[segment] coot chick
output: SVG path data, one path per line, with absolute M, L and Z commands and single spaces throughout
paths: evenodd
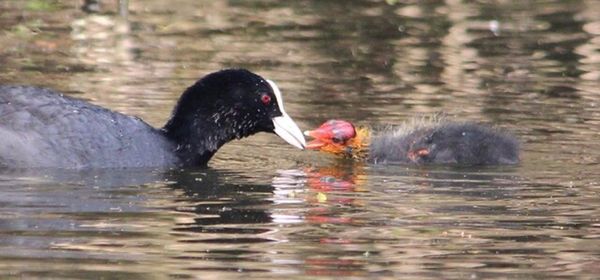
M 307 149 L 312 149 L 376 163 L 392 163 L 422 165 L 431 164 L 488 165 L 498 165 L 517 164 L 519 160 L 519 144 L 515 137 L 500 130 L 479 124 L 448 121 L 442 118 L 429 118 L 417 119 L 399 126 L 391 126 L 378 130 L 365 127 L 356 127 L 349 122 L 341 120 L 329 120 L 313 131 L 306 131 L 305 135 L 316 138 L 307 144 Z
M 284 110 L 281 93 L 275 83 L 244 69 L 227 69 L 207 75 L 185 90 L 177 103 L 170 118 L 163 128 L 155 128 L 138 118 L 116 112 L 46 89 L 28 86 L 0 86 L 0 167 L 19 168 L 33 168 L 38 167 L 75 169 L 90 168 L 158 167 L 181 167 L 204 166 L 220 147 L 231 140 L 248 136 L 258 132 L 273 132 L 295 147 L 304 149 L 305 141 L 301 131 Z

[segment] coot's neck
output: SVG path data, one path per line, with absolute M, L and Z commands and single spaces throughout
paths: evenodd
M 198 121 L 192 130 L 181 125 L 175 122 L 169 121 L 163 128 L 163 132 L 168 139 L 174 144 L 175 149 L 175 153 L 179 159 L 182 166 L 205 166 L 206 164 L 217 151 L 222 146 L 226 143 L 235 138 L 235 136 L 229 135 L 222 130 L 216 125 Z
M 213 96 L 209 94 L 204 94 L 206 90 L 201 83 L 197 83 L 184 92 L 178 102 L 174 110 L 171 118 L 162 129 L 163 134 L 174 144 L 175 153 L 179 158 L 181 166 L 204 166 L 217 151 L 222 146 L 233 139 L 241 137 L 240 132 L 235 129 L 230 122 L 227 121 L 227 112 L 222 106 L 214 105 L 220 103 L 215 101 Z
M 364 160 L 368 157 L 369 149 L 371 142 L 371 129 L 366 127 L 357 127 L 356 130 L 356 136 L 347 143 L 346 156 L 355 159 Z

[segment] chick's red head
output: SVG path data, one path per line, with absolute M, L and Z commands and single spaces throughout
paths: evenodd
M 356 130 L 353 124 L 347 121 L 341 120 L 328 120 L 315 130 L 304 131 L 304 134 L 315 139 L 309 142 L 308 141 L 306 148 L 335 154 L 344 154 L 349 152 L 353 147 L 353 141 L 356 136 Z

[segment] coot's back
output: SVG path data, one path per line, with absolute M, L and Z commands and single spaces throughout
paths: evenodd
M 48 89 L 28 86 L 0 86 L 0 166 L 16 168 L 46 167 L 69 168 L 104 167 L 131 167 L 172 166 L 178 161 L 173 152 L 176 148 L 161 135 L 161 131 L 156 129 L 139 119 L 114 112 L 92 104 L 62 95 Z

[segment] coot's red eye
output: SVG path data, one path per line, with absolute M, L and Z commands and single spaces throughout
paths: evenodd
M 261 97 L 261 100 L 264 105 L 268 105 L 271 101 L 271 97 L 269 95 L 265 94 L 264 93 Z

